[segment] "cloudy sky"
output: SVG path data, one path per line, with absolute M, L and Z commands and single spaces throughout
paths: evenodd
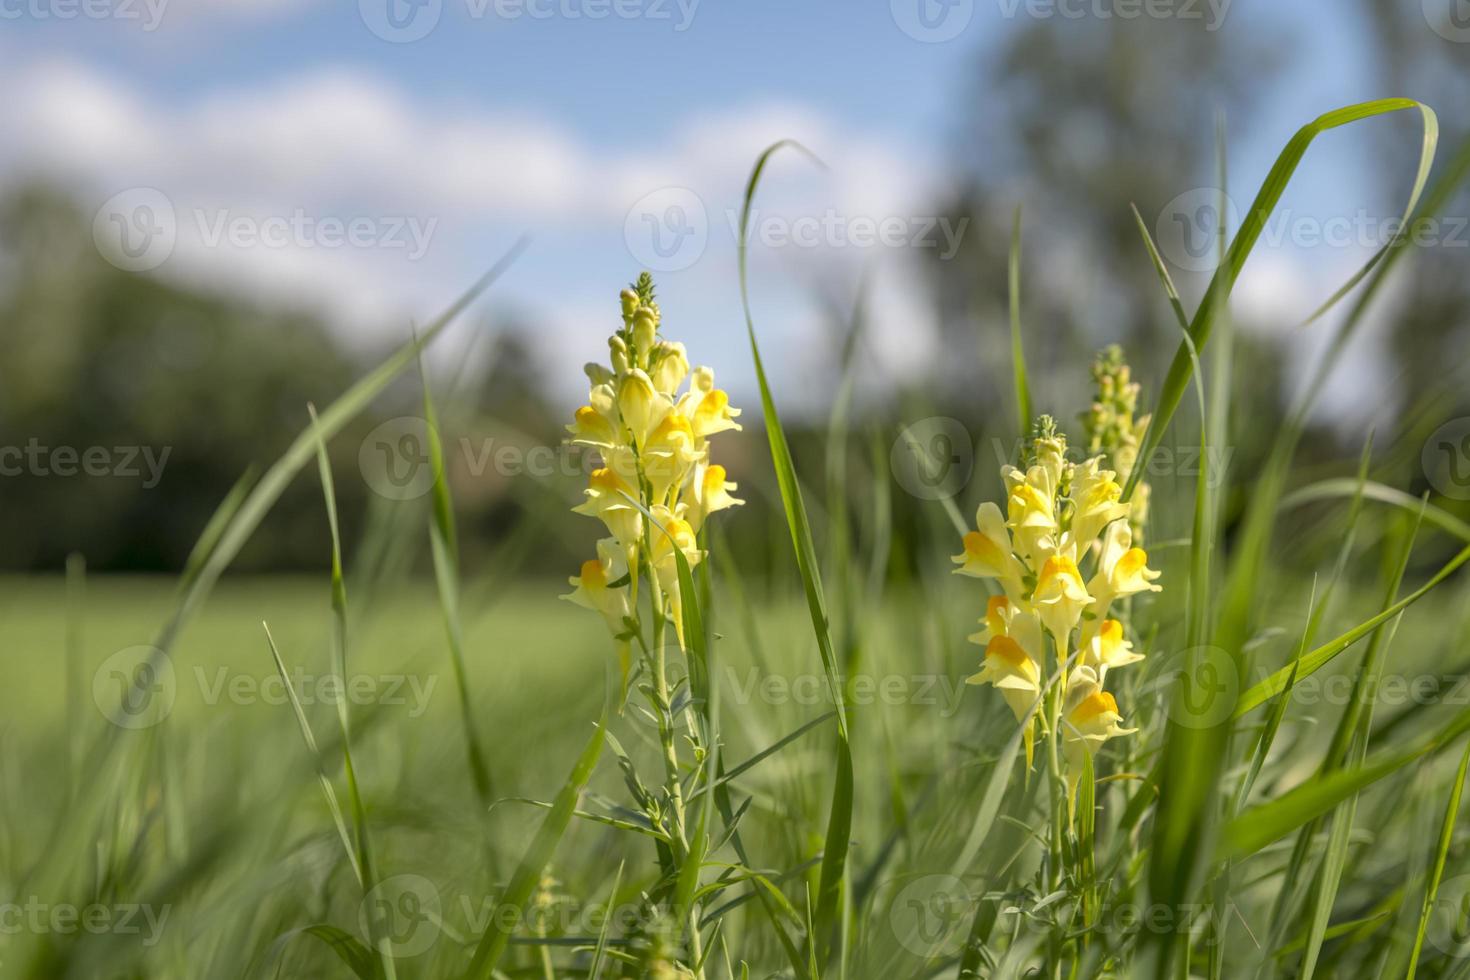
M 792 155 L 769 172 L 752 259 L 757 314 L 778 375 L 800 400 L 826 359 L 812 278 L 871 269 L 879 318 L 905 326 L 880 344 L 886 369 L 900 375 L 939 355 L 924 305 L 905 302 L 915 283 L 915 243 L 944 252 L 956 230 L 931 217 L 953 166 L 951 135 L 976 66 L 1023 16 L 1074 9 L 1095 17 L 1099 0 L 89 0 L 0 0 L 0 55 L 7 91 L 0 103 L 0 182 L 41 172 L 73 189 L 95 220 L 99 248 L 141 271 L 320 309 L 347 335 L 377 338 L 430 318 L 525 232 L 534 243 L 497 291 L 494 306 L 515 310 L 544 342 L 554 382 L 573 387 L 615 321 L 615 292 L 643 266 L 657 269 L 667 324 L 699 360 L 728 366 L 733 386 L 749 384 L 735 275 L 734 222 L 749 168 L 762 147 L 785 136 L 799 139 L 827 163 L 824 171 Z M 1290 32 L 1303 52 L 1265 113 L 1233 125 L 1232 171 L 1239 186 L 1254 188 L 1294 127 L 1327 108 L 1383 94 L 1365 90 L 1361 30 L 1327 0 L 1304 0 L 1287 11 L 1272 0 L 1189 0 L 1190 8 L 1222 30 Z M 1303 255 L 1282 247 L 1252 270 L 1241 301 L 1305 312 L 1361 257 L 1353 248 Z M 1341 165 L 1312 175 L 1302 199 L 1349 194 L 1360 175 Z

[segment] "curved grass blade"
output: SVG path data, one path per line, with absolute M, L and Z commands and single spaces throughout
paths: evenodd
M 1424 134 L 1417 172 L 1401 222 L 1412 216 L 1425 186 L 1438 138 L 1438 121 L 1431 108 L 1411 99 L 1393 98 L 1355 104 L 1326 113 L 1301 128 L 1288 143 L 1274 163 L 1223 260 L 1213 276 L 1206 295 L 1191 322 L 1189 333 L 1195 349 L 1204 350 L 1214 325 L 1266 223 L 1312 142 L 1324 132 L 1375 116 L 1409 110 L 1419 110 L 1424 124 Z M 1189 349 L 1182 342 L 1168 371 L 1139 452 L 1139 459 L 1148 459 L 1156 449 L 1182 399 L 1191 374 Z M 1130 499 L 1144 468 L 1135 468 L 1124 487 L 1123 498 Z M 1392 243 L 1377 252 L 1353 281 L 1370 271 L 1387 255 Z
M 826 678 L 836 709 L 836 769 L 832 800 L 823 849 L 823 858 L 807 960 L 823 964 L 831 958 L 831 940 L 836 930 L 851 834 L 854 787 L 852 759 L 842 685 L 840 681 L 815 549 L 793 462 L 760 355 L 750 306 L 748 282 L 748 230 L 753 200 L 765 166 L 775 151 L 788 146 L 810 156 L 800 144 L 785 140 L 768 147 L 757 160 L 747 184 L 741 214 L 738 253 L 739 286 L 751 351 L 760 391 L 765 425 L 784 509 Z
M 1242 717 L 1284 690 L 1287 678 L 1296 669 L 1298 673 L 1297 680 L 1315 673 L 1342 652 L 1429 593 L 1470 558 L 1470 546 L 1466 546 L 1421 587 L 1379 613 L 1305 655 L 1301 658 L 1299 670 L 1295 665 L 1281 668 L 1242 694 L 1234 713 L 1235 718 Z
M 1462 540 L 1470 542 L 1470 524 L 1443 509 L 1405 492 L 1374 481 L 1364 480 L 1362 486 L 1362 497 L 1415 512 L 1422 508 L 1425 521 Z M 1289 493 L 1280 500 L 1279 509 L 1283 511 L 1310 503 L 1354 495 L 1359 485 L 1353 478 L 1341 477 L 1319 481 Z
M 576 811 L 576 805 L 596 766 L 605 742 L 607 709 L 605 705 L 602 716 L 596 724 L 595 731 L 578 758 L 568 778 L 555 798 L 551 808 L 525 852 L 476 947 L 470 966 L 464 975 L 465 980 L 492 980 L 498 962 L 509 943 L 516 923 L 523 921 L 527 906 L 547 864 L 550 860 Z
M 278 938 L 272 947 L 270 959 L 277 959 L 291 940 L 301 935 L 311 936 L 331 949 L 359 980 L 381 980 L 382 976 L 374 953 L 355 937 L 341 928 L 325 923 L 319 923 L 289 932 Z

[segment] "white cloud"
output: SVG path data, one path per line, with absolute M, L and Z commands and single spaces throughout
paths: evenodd
M 652 189 L 674 186 L 693 189 L 708 210 L 709 245 L 696 264 L 666 278 L 685 301 L 681 317 L 711 356 L 744 357 L 727 327 L 739 325 L 734 284 L 735 219 L 750 167 L 760 151 L 779 138 L 798 138 L 832 166 L 827 172 L 790 153 L 771 165 L 759 201 L 761 214 L 778 225 L 802 218 L 922 218 L 936 198 L 934 168 L 909 147 L 842 127 L 810 108 L 791 104 L 737 106 L 677 123 L 661 134 L 643 131 L 613 145 L 597 145 L 549 119 L 492 109 L 449 109 L 358 70 L 321 70 L 164 101 L 76 63 L 37 60 L 12 66 L 9 97 L 0 106 L 0 180 L 40 171 L 77 188 L 90 208 L 131 187 L 162 190 L 175 211 L 178 243 L 157 274 L 245 295 L 313 306 L 356 331 L 371 323 L 394 329 L 432 314 L 468 283 L 523 229 L 539 236 L 540 255 L 527 258 L 505 296 L 519 308 L 543 314 L 544 340 L 579 348 L 578 361 L 599 355 L 607 327 L 604 301 L 639 263 L 622 238 L 629 208 Z M 819 336 L 816 282 L 855 283 L 858 267 L 875 267 L 874 310 L 890 328 L 877 337 L 882 369 L 896 374 L 919 370 L 933 326 L 916 321 L 917 263 L 912 249 L 855 244 L 844 224 L 810 247 L 753 245 L 752 268 L 765 308 L 778 319 L 770 345 L 792 356 L 777 359 L 789 371 L 827 355 L 802 349 Z M 433 228 L 426 255 L 411 261 L 406 248 L 333 247 L 280 226 L 297 215 L 313 222 L 366 216 L 380 223 L 403 217 Z M 282 237 L 267 247 L 231 237 L 226 222 L 238 219 L 261 238 L 267 223 Z

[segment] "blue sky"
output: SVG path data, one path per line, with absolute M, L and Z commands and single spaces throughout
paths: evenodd
M 878 355 L 899 376 L 938 356 L 933 323 L 909 299 L 918 280 L 908 257 L 953 169 L 950 136 L 975 72 L 1035 0 L 953 0 L 938 30 L 963 26 L 954 38 L 936 43 L 913 37 L 916 5 L 942 1 L 617 0 L 636 16 L 589 17 L 596 0 L 423 0 L 432 28 L 420 39 L 395 44 L 381 37 L 386 0 L 164 0 L 155 30 L 142 29 L 150 0 L 90 0 L 99 16 L 60 19 L 57 6 L 85 0 L 0 0 L 0 51 L 15 99 L 0 115 L 0 181 L 41 170 L 72 187 L 105 230 L 108 207 L 135 206 L 141 189 L 171 215 L 177 233 L 165 259 L 144 271 L 323 309 L 344 332 L 377 338 L 432 315 L 523 231 L 535 242 L 496 296 L 543 340 L 553 384 L 576 387 L 581 361 L 596 358 L 614 319 L 616 290 L 637 271 L 655 227 L 703 228 L 703 243 L 659 275 L 666 318 L 696 359 L 727 366 L 732 386 L 749 390 L 730 225 L 749 166 L 762 145 L 788 135 L 809 144 L 832 168 L 825 174 L 792 157 L 774 167 L 761 205 L 771 233 L 752 247 L 760 324 L 793 400 L 820 399 L 821 389 L 804 382 L 827 363 L 811 282 L 854 283 L 862 268 L 876 268 L 876 304 L 910 327 Z M 1328 0 L 1233 0 L 1225 9 L 1220 32 L 1264 32 L 1294 40 L 1300 53 L 1266 107 L 1252 120 L 1231 120 L 1232 176 L 1246 199 L 1294 128 L 1324 109 L 1375 96 L 1363 26 Z M 1362 256 L 1350 248 L 1328 254 L 1282 248 L 1261 262 L 1259 291 L 1291 311 L 1309 308 Z M 1323 167 L 1291 192 L 1296 206 L 1324 214 L 1364 189 L 1372 133 L 1338 135 Z M 343 247 L 322 238 L 321 227 L 364 218 L 372 223 L 361 242 Z M 861 235 L 886 219 L 896 221 L 894 247 L 865 245 Z M 261 227 L 272 219 L 311 224 L 263 245 Z M 799 219 L 822 226 L 810 244 L 788 244 Z M 238 219 L 246 226 L 238 240 L 223 230 Z M 403 224 L 419 228 L 419 250 Z

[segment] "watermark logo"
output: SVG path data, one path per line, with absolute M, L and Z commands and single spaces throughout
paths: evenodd
M 889 911 L 889 921 L 900 944 L 911 953 L 924 958 L 951 956 L 957 954 L 964 944 L 968 918 L 973 912 L 974 900 L 964 882 L 956 876 L 942 873 L 921 876 L 907 883 L 896 895 Z
M 95 213 L 93 225 L 93 239 L 100 253 L 117 268 L 130 272 L 145 272 L 158 268 L 172 255 L 177 239 L 177 222 L 173 204 L 166 195 L 154 188 L 140 187 L 123 191 L 108 199 Z
M 962 423 L 951 417 L 930 417 L 916 422 L 902 429 L 890 449 L 890 465 L 894 478 L 904 490 L 919 499 L 932 500 L 952 498 L 969 482 L 974 463 L 974 445 L 971 435 Z
M 890 11 L 896 25 L 909 37 L 924 43 L 941 43 L 954 39 L 964 32 L 973 17 L 975 4 L 974 0 L 890 0 Z
M 1165 673 L 1159 682 L 1167 699 L 1168 715 L 1174 723 L 1186 728 L 1201 729 L 1212 728 L 1224 722 L 1233 714 L 1239 699 L 1239 680 L 1234 661 L 1225 650 L 1212 646 L 1200 646 L 1181 651 L 1175 658 L 1176 666 Z
M 387 939 L 392 957 L 403 958 L 418 956 L 433 947 L 439 937 L 442 918 L 440 894 L 432 882 L 418 875 L 402 874 L 384 879 L 368 892 L 359 906 L 358 922 L 363 938 L 370 940 L 375 936 Z
M 1421 455 L 1421 461 L 1426 477 L 1433 488 L 1443 496 L 1459 500 L 1470 500 L 1470 417 L 1461 417 L 1449 421 L 1438 427 L 1425 443 Z
M 402 501 L 417 499 L 428 493 L 434 482 L 428 423 L 422 417 L 402 416 L 387 421 L 374 428 L 363 441 L 359 450 L 359 468 L 370 489 L 388 499 Z
M 708 243 L 709 229 L 708 214 L 701 198 L 692 190 L 682 187 L 669 187 L 656 190 L 640 198 L 628 211 L 624 225 L 624 239 L 630 253 L 640 265 L 657 272 L 675 272 L 690 268 L 703 254 Z
M 358 0 L 360 17 L 371 33 L 383 40 L 392 43 L 410 43 L 426 37 L 437 25 L 441 17 L 443 0 Z
M 1470 955 L 1470 874 L 1463 874 L 1441 882 L 1436 895 L 1426 931 L 1426 937 L 1434 947 L 1451 957 L 1462 958 Z
M 1218 247 L 1222 227 L 1227 229 L 1239 227 L 1239 212 L 1232 200 L 1214 188 L 1195 188 L 1178 195 L 1167 203 L 1159 214 L 1155 226 L 1155 239 L 1160 252 L 1169 262 L 1182 269 L 1195 272 L 1206 272 L 1214 269 L 1219 260 Z
M 146 729 L 162 722 L 172 712 L 177 692 L 177 679 L 171 658 L 163 651 L 153 646 L 140 645 L 121 649 L 104 660 L 93 676 L 92 690 L 94 702 L 103 716 L 118 727 L 131 730 Z
M 1421 0 L 1423 13 L 1426 21 L 1434 32 L 1447 40 L 1458 43 L 1470 43 L 1470 0 Z

